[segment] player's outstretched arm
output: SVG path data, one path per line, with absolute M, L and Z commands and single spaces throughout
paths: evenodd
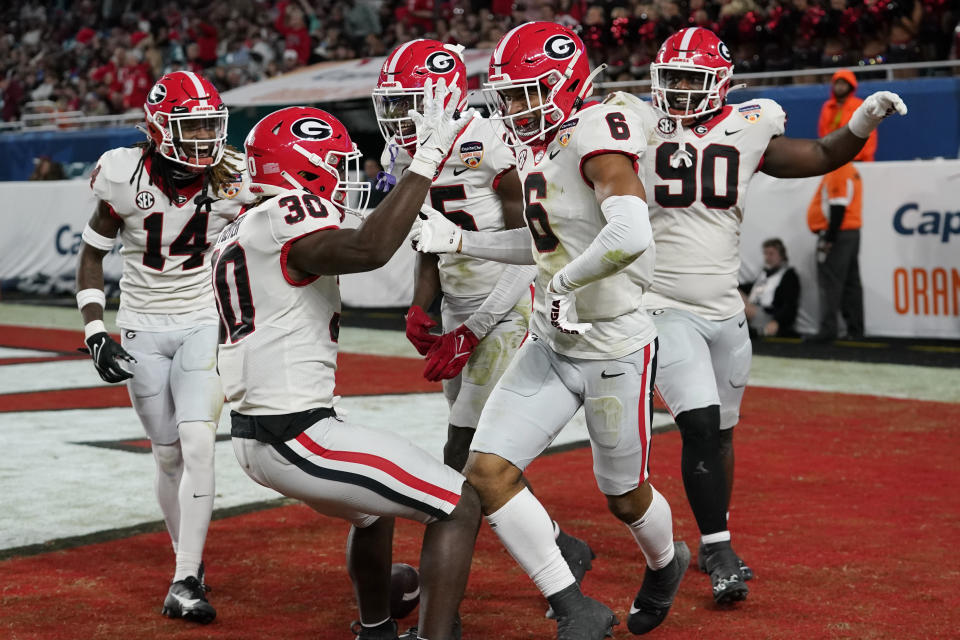
M 102 260 L 115 243 L 121 224 L 110 212 L 110 206 L 100 199 L 95 211 L 83 232 L 77 271 L 77 301 L 84 323 L 85 341 L 98 373 L 104 381 L 112 383 L 120 382 L 133 376 L 119 365 L 118 360 L 133 362 L 133 358 L 108 335 L 103 320 L 103 313 L 105 304 L 104 283 Z
M 870 95 L 856 110 L 847 126 L 837 130 L 820 139 L 802 139 L 778 137 L 771 140 L 765 152 L 761 171 L 778 178 L 798 178 L 826 174 L 852 160 L 867 142 L 870 135 L 884 118 L 895 113 L 905 115 L 908 109 L 899 96 L 891 92 L 883 91 Z
M 338 229 L 311 234 L 295 242 L 288 255 L 288 266 L 299 272 L 315 275 L 333 275 L 373 270 L 385 264 L 404 240 L 426 196 L 437 169 L 447 155 L 457 135 L 476 114 L 469 110 L 457 118 L 456 108 L 460 93 L 454 81 L 450 91 L 442 80 L 433 88 L 428 80 L 425 86 L 424 113 L 409 112 L 417 128 L 418 147 L 410 166 L 398 184 L 357 229 Z

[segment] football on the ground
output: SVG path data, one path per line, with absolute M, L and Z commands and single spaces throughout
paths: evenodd
M 396 619 L 401 619 L 409 615 L 418 605 L 420 598 L 420 583 L 417 569 L 407 564 L 401 563 L 393 563 L 391 574 L 391 616 Z

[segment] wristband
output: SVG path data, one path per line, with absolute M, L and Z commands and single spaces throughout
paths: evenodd
M 89 339 L 90 337 L 99 333 L 107 333 L 104 322 L 101 320 L 95 320 L 86 324 L 84 328 L 85 339 Z
M 101 289 L 93 288 L 89 288 L 77 292 L 76 297 L 78 309 L 82 310 L 87 304 L 96 304 L 103 308 L 105 307 L 106 300 L 104 291 Z

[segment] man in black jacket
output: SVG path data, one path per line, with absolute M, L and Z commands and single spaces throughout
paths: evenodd
M 751 331 L 762 336 L 796 336 L 794 325 L 796 319 L 800 294 L 800 282 L 794 269 L 789 266 L 786 249 L 782 241 L 777 237 L 763 241 L 764 268 L 756 281 L 751 285 L 742 286 L 745 295 L 746 314 Z

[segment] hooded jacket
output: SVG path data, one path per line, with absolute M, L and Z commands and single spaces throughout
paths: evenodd
M 823 137 L 847 124 L 853 113 L 863 100 L 855 95 L 858 84 L 854 72 L 844 69 L 836 72 L 831 79 L 831 97 L 823 104 L 819 120 L 818 133 L 819 137 Z M 852 161 L 869 162 L 874 161 L 877 143 L 877 134 L 875 129 L 870 135 L 865 145 Z M 833 93 L 833 84 L 839 79 L 846 80 L 852 87 L 851 91 L 841 104 Z

